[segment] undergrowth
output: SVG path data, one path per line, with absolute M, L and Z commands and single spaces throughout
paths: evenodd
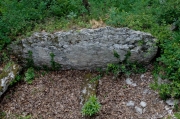
M 174 98 L 179 98 L 180 96 L 180 60 L 180 34 L 178 33 L 174 33 L 171 39 L 165 39 L 163 44 L 161 44 L 163 54 L 162 52 L 161 56 L 156 60 L 158 61 L 162 64 L 160 65 L 156 65 L 156 70 L 154 73 L 156 79 L 157 79 L 155 83 L 153 84 L 152 85 L 153 88 L 159 91 L 160 96 L 162 99 L 166 99 L 171 97 Z M 164 83 L 160 84 L 156 83 L 158 82 L 158 78 L 167 79 L 171 81 L 168 83 Z
M 91 116 L 99 112 L 101 107 L 100 103 L 98 101 L 97 97 L 94 95 L 90 96 L 90 97 L 87 102 L 86 101 L 82 108 L 82 114 L 85 116 Z
M 131 62 L 129 59 L 131 55 L 130 51 L 125 55 L 125 59 L 123 61 L 119 61 L 119 63 L 115 64 L 108 64 L 107 66 L 106 73 L 111 72 L 114 74 L 115 78 L 119 77 L 117 76 L 123 73 L 124 74 L 128 76 L 132 73 L 144 73 L 146 70 L 144 66 L 139 63 L 135 62 Z M 114 57 L 115 57 L 119 59 L 120 59 L 120 55 L 115 51 L 114 52 Z
M 6 46 L 12 41 L 31 35 L 35 31 L 44 31 L 52 32 L 58 30 L 67 30 L 73 28 L 74 26 L 80 28 L 87 27 L 91 27 L 89 21 L 93 19 L 97 20 L 101 20 L 107 25 L 118 27 L 128 27 L 137 30 L 145 31 L 150 33 L 158 39 L 157 44 L 160 49 L 160 55 L 157 61 L 157 69 L 161 69 L 153 75 L 159 76 L 164 79 L 167 79 L 171 81 L 171 83 L 159 85 L 154 84 L 159 91 L 162 98 L 165 99 L 168 97 L 172 97 L 176 98 L 180 97 L 180 80 L 179 82 L 180 76 L 180 37 L 179 33 L 180 27 L 180 0 L 99 0 L 88 0 L 90 4 L 90 15 L 82 4 L 82 0 L 40 0 L 1 0 L 0 3 L 0 54 L 4 59 L 1 58 L 1 60 L 6 60 L 6 54 L 3 55 L 4 49 L 8 48 Z M 119 72 L 123 72 L 129 74 L 129 70 L 136 69 L 136 65 L 131 64 L 125 60 L 122 64 L 118 66 L 110 64 L 108 70 L 110 70 L 117 75 Z M 52 60 L 51 64 L 54 65 L 53 60 Z M 53 58 L 55 56 L 50 56 Z

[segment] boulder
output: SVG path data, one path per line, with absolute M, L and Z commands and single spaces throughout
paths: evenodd
M 53 34 L 45 32 L 35 33 L 29 37 L 13 43 L 11 46 L 13 53 L 17 55 L 22 62 L 22 64 L 26 64 L 26 60 L 29 56 L 28 52 L 31 51 L 32 53 L 32 57 L 35 66 L 41 66 L 45 65 L 47 66 L 51 66 L 51 58 L 50 54 L 53 53 L 55 56 L 53 60 L 61 65 L 63 70 L 68 69 L 89 70 L 99 68 L 105 68 L 108 63 L 117 63 L 124 60 L 126 55 L 129 51 L 131 52 L 130 61 L 136 61 L 140 63 L 146 64 L 150 62 L 157 53 L 156 39 L 151 34 L 139 31 L 137 31 L 127 28 L 115 28 L 107 26 L 102 28 L 92 29 L 72 30 L 65 32 L 61 31 L 53 33 Z M 119 59 L 115 57 L 113 53 L 115 51 L 120 55 Z
M 0 98 L 4 92 L 8 89 L 8 87 L 10 84 L 15 78 L 18 73 L 19 75 L 20 70 L 21 72 L 21 67 L 13 62 L 9 62 L 4 68 L 1 73 L 0 76 Z

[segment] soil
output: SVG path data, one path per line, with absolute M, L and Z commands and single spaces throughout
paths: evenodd
M 16 85 L 12 87 L 1 97 L 0 102 L 0 111 L 6 113 L 5 119 L 17 118 L 17 115 L 25 116 L 30 115 L 32 119 L 85 119 L 89 117 L 82 117 L 81 111 L 82 105 L 80 105 L 80 99 L 81 87 L 83 78 L 87 73 L 91 73 L 94 75 L 98 75 L 98 72 L 85 71 L 69 70 L 67 71 L 57 71 L 45 73 L 45 71 L 38 71 L 35 79 L 32 84 L 28 84 L 24 82 L 21 82 Z M 168 107 L 163 100 L 160 99 L 158 93 L 151 89 L 150 90 L 149 84 L 153 81 L 153 77 L 150 70 L 143 74 L 132 74 L 130 77 L 137 86 L 128 85 L 126 82 L 127 76 L 123 75 L 114 80 L 113 75 L 105 75 L 99 80 L 99 84 L 97 90 L 97 96 L 101 106 L 100 112 L 90 118 L 93 119 L 159 119 L 163 118 L 168 115 L 168 110 L 164 109 Z M 135 106 L 142 108 L 144 113 L 142 114 L 135 111 Z M 147 103 L 147 105 L 144 109 L 140 105 L 141 100 Z M 132 101 L 135 103 L 134 106 L 127 106 L 127 102 Z

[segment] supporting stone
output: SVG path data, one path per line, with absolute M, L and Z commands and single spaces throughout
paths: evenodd
M 5 69 L 1 72 L 0 77 L 0 98 L 4 92 L 8 89 L 8 87 L 10 84 L 15 78 L 18 73 L 19 75 L 19 71 L 20 72 L 22 68 L 18 65 L 13 62 L 9 62 L 4 68 Z

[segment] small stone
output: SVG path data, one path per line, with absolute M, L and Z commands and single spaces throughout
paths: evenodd
M 171 109 L 167 106 L 165 106 L 165 110 L 167 110 L 167 111 Z
M 170 83 L 170 81 L 166 79 L 162 79 L 159 75 L 158 78 L 158 82 L 157 80 L 158 85 L 165 84 L 166 83 Z
M 143 109 L 139 107 L 135 106 L 135 111 L 140 114 L 144 113 L 143 112 Z
M 99 80 L 99 85 L 102 85 L 102 80 Z
M 166 102 L 168 105 L 172 106 L 180 102 L 177 100 L 175 100 L 171 98 L 169 99 L 167 99 Z
M 131 85 L 133 83 L 131 81 L 133 80 L 129 78 L 126 79 L 126 84 Z
M 143 110 L 143 113 L 145 113 L 146 109 L 145 107 Z
M 143 73 L 140 77 L 141 79 L 141 80 L 145 77 Z
M 137 86 L 136 83 L 132 83 L 132 86 L 135 86 L 133 87 Z
M 143 92 L 143 94 L 145 94 L 149 93 L 149 90 L 147 89 L 146 88 Z
M 126 105 L 127 106 L 134 106 L 134 102 L 133 101 L 129 101 Z
M 161 77 L 158 77 L 158 85 L 162 84 L 162 80 Z
M 131 78 L 127 78 L 126 80 L 126 84 L 136 87 L 134 86 L 137 86 L 136 83 L 133 83 Z
M 146 107 L 147 103 L 143 101 L 141 101 L 140 104 L 143 108 Z

